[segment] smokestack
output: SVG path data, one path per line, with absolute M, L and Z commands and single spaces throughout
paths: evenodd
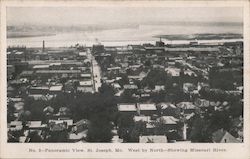
M 43 39 L 43 46 L 42 51 L 45 52 L 45 41 Z

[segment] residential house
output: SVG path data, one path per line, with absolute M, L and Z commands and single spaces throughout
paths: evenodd
M 228 132 L 226 130 L 220 129 L 216 131 L 212 134 L 212 142 L 217 143 L 239 143 L 242 142 L 238 140 Z
M 156 105 L 155 103 L 138 103 L 137 106 L 138 110 L 140 115 L 145 115 L 152 116 L 153 114 L 157 114 L 157 110 Z
M 197 107 L 191 102 L 181 102 L 176 105 L 176 106 L 181 109 L 179 110 L 185 114 L 190 114 L 196 111 Z
M 136 104 L 122 103 L 124 104 L 119 104 L 117 105 L 118 109 L 119 112 L 123 114 L 125 114 L 136 115 L 138 111 L 137 110 Z
M 139 143 L 167 143 L 167 137 L 163 135 L 154 135 L 152 136 L 140 136 L 139 139 Z

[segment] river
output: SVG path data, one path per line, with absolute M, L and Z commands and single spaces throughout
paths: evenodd
M 153 36 L 160 35 L 185 34 L 193 34 L 212 33 L 216 34 L 217 33 L 233 33 L 242 34 L 242 26 L 191 26 L 185 27 L 187 26 L 159 25 L 140 25 L 139 27 L 107 30 L 91 31 L 73 32 L 62 33 L 58 33 L 52 36 L 26 37 L 20 38 L 7 38 L 7 46 L 17 46 L 24 45 L 27 47 L 42 47 L 42 42 L 44 39 L 46 43 L 46 47 L 66 47 L 73 46 L 78 43 L 83 45 L 90 46 L 96 43 L 100 42 L 106 46 L 122 46 L 130 44 L 137 44 L 150 43 L 154 44 L 157 39 Z M 165 40 L 166 43 L 173 43 L 171 44 L 180 43 L 188 43 L 191 41 L 185 40 L 175 40 L 169 41 Z M 213 41 L 209 40 L 208 42 L 216 42 L 219 40 Z M 230 40 L 225 41 L 235 41 L 235 39 Z

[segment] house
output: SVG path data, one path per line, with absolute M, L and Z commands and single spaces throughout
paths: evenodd
M 117 91 L 121 90 L 121 87 L 119 83 L 112 83 L 113 88 Z
M 43 111 L 47 116 L 52 115 L 54 111 L 54 108 L 50 107 L 52 106 L 48 106 L 44 108 Z
M 164 70 L 171 75 L 171 76 L 176 77 L 180 76 L 181 69 L 173 67 L 169 67 Z
M 66 130 L 72 127 L 73 125 L 73 120 L 69 119 L 67 120 L 49 120 L 48 123 L 50 131 L 61 131 Z
M 163 116 L 157 119 L 157 121 L 163 125 L 164 130 L 168 131 L 171 130 L 176 130 L 177 128 L 177 124 L 179 120 L 179 119 L 176 118 L 172 116 Z
M 60 107 L 59 110 L 58 114 L 60 115 L 58 116 L 69 116 L 70 114 L 70 109 L 66 107 Z
M 94 91 L 93 87 L 79 86 L 77 87 L 77 91 L 82 92 L 86 92 L 84 93 L 90 92 L 88 93 L 93 93 Z
M 136 104 L 133 104 L 126 103 L 122 104 L 118 104 L 118 106 L 117 104 L 118 110 L 120 113 L 124 113 L 133 115 L 137 114 L 137 111 Z
M 54 85 L 49 88 L 49 93 L 52 94 L 57 94 L 61 92 L 62 92 L 63 86 L 64 85 Z
M 87 136 L 87 134 L 88 130 L 87 130 L 77 133 L 70 132 L 69 135 L 68 139 L 70 143 L 71 142 L 78 142 L 86 138 Z
M 49 125 L 49 130 L 53 132 L 58 132 L 67 130 L 67 123 L 65 122 L 55 123 L 57 122 L 50 122 Z
M 87 73 L 83 73 L 85 74 L 80 74 L 81 79 L 86 80 L 90 80 L 91 78 L 91 74 Z
M 185 114 L 190 114 L 194 112 L 195 112 L 195 111 L 197 107 L 191 102 L 181 102 L 176 105 L 176 106 L 181 109 L 179 110 Z
M 86 81 L 81 81 L 79 82 L 79 86 L 77 86 L 77 91 L 82 92 L 88 92 L 93 93 L 94 91 L 93 87 L 93 83 L 92 80 L 88 80 Z
M 87 130 L 88 127 L 90 123 L 90 121 L 86 119 L 83 119 L 73 124 L 72 131 L 75 133 L 79 133 L 83 131 Z
M 210 107 L 212 111 L 214 108 L 215 107 L 211 106 L 209 101 L 205 99 L 202 99 L 198 98 L 195 102 L 194 104 L 202 110 L 206 110 L 205 111 L 209 109 Z
M 167 137 L 164 135 L 154 135 L 152 136 L 140 136 L 139 139 L 139 143 L 167 143 Z
M 184 83 L 183 85 L 183 89 L 184 93 L 189 93 L 195 90 L 196 88 L 196 86 L 194 84 L 190 83 Z
M 84 119 L 83 119 L 79 121 L 75 123 L 74 122 L 71 132 L 69 134 L 69 141 L 72 142 L 77 142 L 82 140 L 86 138 L 87 137 L 88 127 L 90 122 L 88 121 L 90 120 Z
M 138 88 L 138 86 L 136 85 L 130 84 L 126 84 L 122 87 L 124 87 L 124 89 L 131 90 L 137 90 Z
M 220 129 L 216 131 L 212 134 L 212 142 L 217 143 L 240 143 L 240 141 L 238 140 L 228 132 L 226 130 Z
M 197 77 L 197 74 L 193 71 L 189 69 L 185 70 L 184 71 L 184 75 L 194 76 Z
M 164 91 L 165 90 L 165 86 L 163 85 L 155 85 L 155 91 L 159 92 L 160 91 Z
M 30 142 L 30 138 L 29 138 L 26 136 L 20 136 L 19 139 L 19 143 L 26 143 Z
M 11 121 L 11 123 L 10 123 L 8 128 L 9 128 L 10 131 L 21 131 L 23 129 L 23 125 L 21 121 Z
M 155 104 L 153 103 L 138 103 L 137 106 L 138 110 L 140 115 L 148 115 L 150 116 L 157 113 L 157 109 Z
M 28 121 L 27 123 L 28 129 L 43 129 L 47 127 L 46 124 L 42 124 L 42 122 L 40 121 Z
M 42 100 L 47 101 L 53 98 L 53 95 L 45 94 L 47 95 L 39 94 L 33 94 L 28 96 L 31 97 L 35 100 Z
M 85 87 L 89 87 L 93 85 L 92 80 L 87 80 L 89 81 L 81 81 L 80 80 L 79 85 L 84 87 L 85 85 Z
M 26 71 L 21 72 L 20 77 L 25 78 L 30 78 L 34 76 L 34 71 L 30 70 L 26 70 Z
M 24 106 L 24 102 L 16 102 L 18 103 L 14 103 L 14 107 L 16 112 L 19 112 L 23 110 Z
M 157 107 L 160 112 L 161 115 L 168 116 L 178 116 L 179 109 L 173 104 L 171 103 L 161 103 L 157 104 Z
M 149 123 L 150 121 L 151 123 L 151 117 L 149 116 L 134 116 L 133 118 L 134 122 L 139 122 L 140 121 Z
M 38 70 L 49 69 L 50 65 L 37 65 L 33 66 L 34 71 L 35 70 Z
M 49 87 L 45 86 L 40 86 L 42 87 L 30 87 L 29 92 L 31 95 L 34 94 L 40 94 L 45 95 L 49 93 Z

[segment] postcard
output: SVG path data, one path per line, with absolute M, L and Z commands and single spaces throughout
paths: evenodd
M 1 5 L 1 77 L 0 158 L 161 158 L 213 158 L 235 158 L 246 159 L 250 157 L 249 128 L 250 114 L 249 105 L 250 88 L 248 82 L 250 78 L 249 29 L 249 1 L 64 1 L 38 1 L 10 1 L 2 0 Z

